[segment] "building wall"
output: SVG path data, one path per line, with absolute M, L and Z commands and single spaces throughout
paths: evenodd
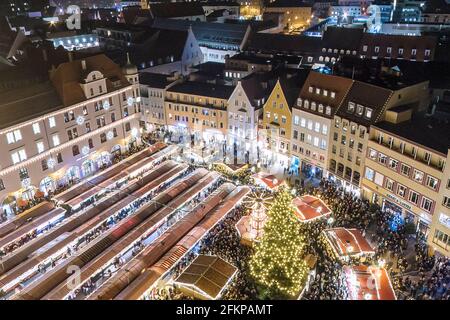
M 260 138 L 265 145 L 266 153 L 266 158 L 277 158 L 280 156 L 289 157 L 290 153 L 290 148 L 292 124 L 292 114 L 283 92 L 282 88 L 278 80 L 264 106 L 263 119 L 263 129 L 261 132 Z
M 293 107 L 292 141 L 291 146 L 291 152 L 294 160 L 296 158 L 300 161 L 299 168 L 305 170 L 310 168 L 313 169 L 317 177 L 326 176 L 328 159 L 328 147 L 330 139 L 330 134 L 332 122 L 331 119 L 316 115 Z
M 432 222 L 428 240 L 429 245 L 436 251 L 447 256 L 450 256 L 450 188 L 450 150 L 447 152 L 446 165 L 443 172 L 438 195 L 436 199 L 436 207 L 432 218 Z
M 210 136 L 218 136 L 224 138 L 226 137 L 227 123 L 227 100 L 220 99 L 212 97 L 199 96 L 195 95 L 178 93 L 168 90 L 165 99 L 165 116 L 167 125 L 170 130 L 193 134 L 196 133 L 199 138 L 209 139 Z
M 79 178 L 89 175 L 100 167 L 101 163 L 110 161 L 111 154 L 119 145 L 123 151 L 134 136 L 139 137 L 139 104 L 137 99 L 129 106 L 130 97 L 136 96 L 136 83 L 125 88 L 96 96 L 85 101 L 33 119 L 15 126 L 0 131 L 0 149 L 6 153 L 0 159 L 1 165 L 0 176 L 3 188 L 0 192 L 0 200 L 3 201 L 8 195 L 12 195 L 16 198 L 23 196 L 28 199 L 34 194 L 35 188 L 40 188 L 44 191 L 53 190 L 56 186 L 66 184 L 71 176 Z M 20 130 L 21 139 L 13 143 L 8 143 L 7 138 L 8 133 Z M 19 150 L 23 150 L 21 161 L 13 164 L 13 154 L 18 154 Z M 40 184 L 46 176 L 51 183 L 45 186 Z M 39 126 L 39 133 L 32 128 L 36 122 Z M 43 150 L 38 150 L 38 143 L 43 143 Z M 21 169 L 26 169 L 27 173 L 21 174 Z M 90 132 L 86 125 L 90 124 Z M 91 145 L 88 139 L 92 139 Z M 26 189 L 32 190 L 27 193 Z M 88 165 L 88 161 L 93 164 Z
M 404 216 L 415 222 L 424 234 L 428 234 L 429 229 L 435 209 L 439 191 L 442 181 L 442 166 L 447 157 L 428 149 L 414 144 L 404 139 L 373 127 L 371 131 L 365 161 L 365 167 L 362 181 L 363 197 L 382 206 L 386 207 L 386 200 L 389 206 L 399 209 Z M 425 159 L 425 153 L 431 157 L 429 163 Z
M 261 101 L 259 106 L 254 106 L 247 96 L 240 82 L 238 82 L 234 91 L 230 97 L 228 104 L 228 127 L 227 140 L 229 145 L 234 145 L 234 142 L 240 150 L 247 150 L 250 154 L 250 160 L 256 160 L 251 157 L 255 156 L 257 151 L 257 143 L 256 143 L 258 132 L 258 119 L 263 110 L 261 107 L 263 102 Z

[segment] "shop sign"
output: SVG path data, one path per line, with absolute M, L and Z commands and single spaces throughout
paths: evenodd
M 396 202 L 396 203 L 409 210 L 412 210 L 412 206 L 407 203 L 399 199 L 391 194 L 387 194 L 386 196 L 390 199 Z
M 441 213 L 439 217 L 439 222 L 445 226 L 450 229 L 450 216 L 447 215 L 443 213 Z

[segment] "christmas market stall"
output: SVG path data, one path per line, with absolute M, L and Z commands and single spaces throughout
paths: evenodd
M 225 288 L 226 288 L 237 272 L 237 268 L 217 256 L 199 255 L 195 259 L 178 277 L 173 284 L 179 287 L 180 291 L 189 296 L 197 299 L 206 300 L 215 300 L 220 298 Z
M 373 248 L 363 235 L 360 230 L 353 228 L 349 229 L 341 227 L 334 228 L 323 230 L 322 233 L 327 250 L 333 257 L 342 261 L 347 261 L 351 258 L 359 258 L 371 256 L 375 255 L 375 250 Z
M 344 283 L 347 287 L 348 296 L 347 300 L 395 300 L 397 299 L 389 276 L 386 269 L 375 266 L 370 266 L 360 265 L 358 266 L 344 266 L 343 271 L 343 275 L 345 279 Z
M 294 213 L 297 218 L 302 222 L 310 222 L 318 219 L 325 218 L 331 215 L 331 211 L 327 205 L 321 199 L 311 195 L 305 195 L 303 196 L 294 198 L 292 202 L 294 207 Z
M 263 172 L 259 172 L 259 173 L 254 174 L 251 176 L 253 179 L 256 185 L 260 186 L 267 189 L 271 191 L 275 191 L 279 189 L 282 186 L 287 186 L 284 180 L 277 179 L 274 175 L 267 173 Z

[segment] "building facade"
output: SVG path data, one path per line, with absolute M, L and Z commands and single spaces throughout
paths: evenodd
M 51 74 L 52 85 L 42 85 L 24 90 L 25 98 L 16 92 L 16 99 L 2 100 L 2 113 L 9 112 L 14 109 L 18 114 L 0 130 L 0 145 L 5 154 L 1 159 L 0 182 L 1 189 L 0 196 L 3 202 L 3 210 L 10 212 L 19 198 L 30 200 L 38 189 L 45 194 L 69 183 L 90 175 L 100 168 L 110 163 L 113 155 L 137 144 L 140 135 L 139 124 L 139 90 L 137 69 L 129 64 L 122 69 L 104 55 L 99 55 L 80 60 L 61 64 Z
M 311 71 L 308 77 L 293 108 L 293 116 L 291 152 L 292 154 L 291 167 L 297 172 L 302 172 L 308 176 L 313 176 L 319 179 L 328 176 L 327 165 L 329 161 L 328 154 L 330 150 L 329 146 L 331 141 L 331 128 L 333 124 L 333 119 L 335 114 L 354 82 L 350 79 Z

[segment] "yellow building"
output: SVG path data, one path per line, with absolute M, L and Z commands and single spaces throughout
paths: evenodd
M 227 106 L 228 100 L 234 90 L 234 86 L 227 86 L 187 81 L 173 86 L 166 91 L 165 100 L 164 104 L 166 124 L 169 130 L 181 135 L 190 134 L 194 134 L 196 139 L 202 139 L 206 142 L 215 141 L 222 141 L 225 139 L 227 130 Z
M 305 70 L 296 71 L 292 70 L 291 72 L 286 71 L 283 76 L 278 78 L 264 106 L 263 111 L 262 127 L 259 132 L 259 138 L 263 146 L 263 161 L 267 161 L 267 163 L 278 163 L 283 166 L 287 166 L 289 161 L 292 123 L 292 107 L 295 102 L 308 74 Z
M 371 126 L 367 148 L 364 172 L 362 179 L 362 191 L 363 197 L 382 206 L 383 210 L 402 216 L 405 222 L 413 222 L 419 232 L 428 237 L 428 241 L 432 248 L 448 255 L 450 247 L 450 201 L 449 181 L 450 170 L 444 169 L 448 157 L 450 144 L 449 128 L 448 124 L 440 123 L 434 118 L 426 118 L 420 114 L 415 114 L 411 119 L 412 109 L 407 107 L 398 107 L 387 112 L 385 121 L 380 122 Z

